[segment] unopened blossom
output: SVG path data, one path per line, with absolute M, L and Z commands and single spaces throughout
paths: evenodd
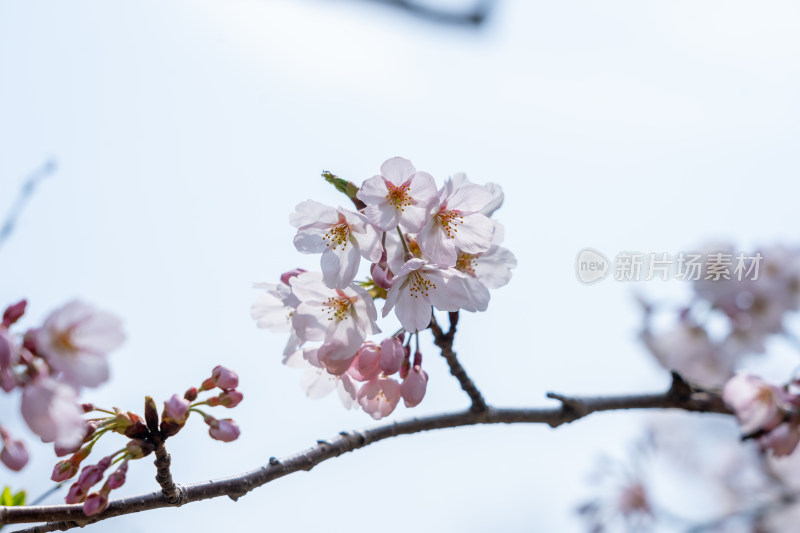
M 790 455 L 796 448 L 800 440 L 800 430 L 796 424 L 785 422 L 780 424 L 766 434 L 759 438 L 758 442 L 762 449 L 772 451 L 776 457 L 782 457 Z
M 325 341 L 320 348 L 320 358 L 341 359 L 348 359 L 354 356 L 368 335 L 381 332 L 376 324 L 377 312 L 372 299 L 364 289 L 353 284 L 348 287 L 333 289 L 329 288 L 323 283 L 321 274 L 308 272 L 291 279 L 292 291 L 300 301 L 292 320 L 297 336 L 302 341 Z
M 232 408 L 237 406 L 243 399 L 243 395 L 240 391 L 234 390 L 225 390 L 216 397 L 209 398 L 207 401 L 209 406 L 217 406 L 221 405 L 227 408 Z
M 54 370 L 61 373 L 61 380 L 76 387 L 95 387 L 108 380 L 109 374 L 107 354 L 121 345 L 124 339 L 120 320 L 111 314 L 101 311 L 81 301 L 74 300 L 50 314 L 41 328 L 37 330 L 35 338 L 36 348 Z
M 357 198 L 367 206 L 364 212 L 370 223 L 382 231 L 392 231 L 399 226 L 406 231 L 416 232 L 425 225 L 432 205 L 436 200 L 436 186 L 432 176 L 424 172 L 418 172 L 410 161 L 400 157 L 395 157 L 383 163 L 380 174 L 364 181 L 357 194 Z
M 401 397 L 400 385 L 393 379 L 379 377 L 362 385 L 358 393 L 358 402 L 362 409 L 376 420 L 388 416 L 396 407 Z
M 125 483 L 128 466 L 128 460 L 124 460 L 118 468 L 108 477 L 107 484 L 110 490 L 116 489 L 120 487 Z
M 449 179 L 439 193 L 438 200 L 426 224 L 417 234 L 417 241 L 422 254 L 432 262 L 442 267 L 452 267 L 457 263 L 458 250 L 472 254 L 487 251 L 491 245 L 494 229 L 494 223 L 479 211 L 492 199 L 489 192 L 481 186 L 468 184 L 457 187 Z
M 415 365 L 409 372 L 399 388 L 406 407 L 413 407 L 419 404 L 424 398 L 426 391 L 428 379 L 428 374 L 419 365 Z
M 24 315 L 27 305 L 27 301 L 23 299 L 7 307 L 4 311 L 2 317 L 2 326 L 7 328 L 15 323 Z
M 476 310 L 463 282 L 464 274 L 452 268 L 442 269 L 419 258 L 413 258 L 406 262 L 397 274 L 392 287 L 388 292 L 382 313 L 385 318 L 394 307 L 395 313 L 403 327 L 410 332 L 422 331 L 428 327 L 431 317 L 431 306 L 443 311 Z
M 0 450 L 0 461 L 8 468 L 14 471 L 19 471 L 27 464 L 29 457 L 26 447 L 23 441 L 12 438 L 10 434 L 0 425 L 0 439 L 2 442 L 2 450 Z
M 60 461 L 56 464 L 51 475 L 51 480 L 57 482 L 64 481 L 73 477 L 78 472 L 81 463 L 91 452 L 91 446 L 87 445 L 72 456 L 69 459 Z
M 190 402 L 184 398 L 176 394 L 174 394 L 170 399 L 164 402 L 164 417 L 168 418 L 179 423 L 185 422 L 190 406 Z
M 108 494 L 105 490 L 104 491 L 96 492 L 89 495 L 84 502 L 83 509 L 85 515 L 90 516 L 98 514 L 106 509 L 109 505 Z
M 84 467 L 78 479 L 70 488 L 65 500 L 66 503 L 71 504 L 80 503 L 86 500 L 90 489 L 102 479 L 105 472 L 111 464 L 112 458 L 110 455 L 100 460 L 97 464 Z
M 401 340 L 396 337 L 390 337 L 382 341 L 380 345 L 380 353 L 379 364 L 381 369 L 386 375 L 390 375 L 399 371 L 403 360 L 406 355 L 406 350 Z
M 9 392 L 15 388 L 18 384 L 17 380 L 14 373 L 14 367 L 18 362 L 19 358 L 19 354 L 13 338 L 10 332 L 4 327 L 0 326 L 0 386 L 5 392 Z
M 25 386 L 22 395 L 21 411 L 24 419 L 32 431 L 40 437 L 44 443 L 55 442 L 56 446 L 64 448 L 74 448 L 82 442 L 86 431 L 82 408 L 77 404 L 77 395 L 73 388 L 50 377 L 39 377 Z
M 212 378 L 215 386 L 224 390 L 235 389 L 238 385 L 238 375 L 233 371 L 218 364 L 212 371 Z
M 743 372 L 739 372 L 726 383 L 723 392 L 723 400 L 734 412 L 740 424 L 742 432 L 746 435 L 761 431 L 771 431 L 782 422 L 784 415 L 780 407 L 780 390 L 776 387 L 765 382 L 756 376 Z
M 377 377 L 381 370 L 380 364 L 381 350 L 380 345 L 370 341 L 366 341 L 358 351 L 354 360 L 348 370 L 348 374 L 354 379 L 362 382 L 369 381 Z
M 240 435 L 240 429 L 234 420 L 230 419 L 225 419 L 219 420 L 207 415 L 204 419 L 209 426 L 209 434 L 213 439 L 225 442 L 230 442 L 237 439 Z
M 378 233 L 364 215 L 340 207 L 336 209 L 312 200 L 307 200 L 297 206 L 289 221 L 299 229 L 294 239 L 295 247 L 302 253 L 322 253 L 321 268 L 325 284 L 331 288 L 348 286 L 356 276 L 362 256 L 373 263 L 380 261 L 382 252 L 381 241 Z

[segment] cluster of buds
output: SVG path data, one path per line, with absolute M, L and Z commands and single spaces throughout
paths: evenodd
M 84 466 L 77 481 L 73 483 L 65 499 L 66 503 L 74 504 L 83 503 L 86 516 L 99 513 L 107 508 L 109 492 L 124 484 L 129 461 L 143 458 L 154 452 L 169 438 L 177 434 L 185 425 L 192 412 L 198 413 L 210 427 L 209 433 L 213 439 L 229 442 L 238 438 L 240 431 L 233 419 L 218 420 L 202 411 L 201 406 L 220 406 L 232 408 L 239 404 L 244 396 L 237 390 L 238 380 L 236 373 L 219 365 L 213 371 L 211 377 L 204 381 L 199 388 L 191 387 L 182 397 L 176 394 L 164 403 L 160 421 L 156 404 L 152 398 L 146 396 L 143 417 L 130 411 L 124 412 L 117 408 L 107 410 L 88 404 L 83 405 L 84 412 L 97 412 L 106 415 L 89 420 L 85 434 L 79 444 L 71 448 L 56 448 L 56 453 L 60 456 L 72 455 L 56 464 L 51 477 L 53 481 L 60 482 L 70 479 L 78 473 L 82 463 L 90 454 L 95 445 L 103 435 L 113 433 L 121 434 L 129 439 L 125 446 L 111 455 L 104 457 L 96 464 Z M 111 464 L 122 463 L 108 477 L 100 490 L 91 493 L 92 488 L 101 481 Z M 200 394 L 214 391 L 221 388 L 219 393 L 204 400 L 197 400 Z
M 797 390 L 800 380 L 794 380 L 790 383 L 780 387 L 766 382 L 754 375 L 740 372 L 728 381 L 723 390 L 723 400 L 734 412 L 738 420 L 745 439 L 757 439 L 762 450 L 770 451 L 776 456 L 785 456 L 791 454 L 800 442 L 800 395 Z
M 23 317 L 28 303 L 24 300 L 5 308 L 0 325 L 0 388 L 7 393 L 21 391 L 21 413 L 29 428 L 45 442 L 55 444 L 56 449 L 78 448 L 88 431 L 83 416 L 84 412 L 77 400 L 79 392 L 85 387 L 96 387 L 109 379 L 107 355 L 124 341 L 120 319 L 80 301 L 75 300 L 52 312 L 40 327 L 30 329 L 21 334 L 13 332 L 11 328 Z M 27 463 L 28 455 L 23 442 L 10 437 L 6 429 L 0 428 L 3 446 L 0 459 L 10 469 L 19 470 Z
M 307 369 L 302 382 L 309 397 L 319 397 L 337 388 L 346 407 L 357 404 L 376 419 L 391 413 L 402 397 L 409 408 L 418 404 L 425 394 L 427 375 L 421 368 L 421 355 L 417 349 L 412 365 L 404 337 L 428 329 L 433 309 L 450 312 L 487 310 L 490 290 L 507 284 L 517 260 L 502 244 L 503 227 L 491 217 L 503 202 L 503 192 L 497 184 L 478 185 L 469 182 L 464 174 L 454 175 L 438 190 L 432 175 L 416 170 L 410 161 L 397 156 L 384 162 L 378 175 L 364 181 L 360 187 L 325 171 L 323 177 L 351 199 L 357 210 L 326 206 L 311 199 L 298 204 L 289 219 L 297 231 L 293 242 L 300 253 L 321 254 L 321 273 L 297 269 L 282 275 L 280 284 L 257 284 L 265 291 L 250 310 L 259 327 L 290 332 L 283 363 Z M 386 299 L 382 311 L 383 318 L 393 311 L 402 328 L 399 333 L 377 344 L 367 338 L 378 333 L 376 299 Z M 364 258 L 371 276 L 364 281 L 354 282 Z M 399 372 L 402 385 L 389 377 Z

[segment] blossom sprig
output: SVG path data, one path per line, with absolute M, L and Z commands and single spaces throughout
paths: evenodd
M 56 450 L 78 448 L 89 430 L 83 417 L 84 411 L 78 401 L 78 396 L 83 388 L 96 387 L 109 379 L 108 355 L 125 341 L 120 321 L 117 317 L 79 300 L 73 300 L 49 314 L 42 325 L 20 332 L 12 330 L 23 317 L 27 308 L 27 300 L 22 300 L 7 307 L 3 312 L 0 327 L 0 388 L 7 394 L 21 392 L 21 414 L 30 429 L 45 443 L 54 443 Z M 0 453 L 0 460 L 11 470 L 20 470 L 28 462 L 28 454 L 23 441 L 9 436 L 7 430 L 0 428 L 3 447 Z
M 280 284 L 257 284 L 256 288 L 267 289 L 250 310 L 259 327 L 291 333 L 284 354 L 284 364 L 305 370 L 301 383 L 309 397 L 319 398 L 336 389 L 345 407 L 360 407 L 376 419 L 390 415 L 402 398 L 407 408 L 420 404 L 427 390 L 428 374 L 423 369 L 418 334 L 429 327 L 433 309 L 450 312 L 487 310 L 491 290 L 507 284 L 517 261 L 512 253 L 502 246 L 503 227 L 491 217 L 503 202 L 503 191 L 497 184 L 479 185 L 471 183 L 464 174 L 455 174 L 439 189 L 430 173 L 419 171 L 409 160 L 396 156 L 382 163 L 379 173 L 359 185 L 324 171 L 323 178 L 349 197 L 356 210 L 330 207 L 312 200 L 299 203 L 289 220 L 298 229 L 293 242 L 300 253 L 321 253 L 321 274 L 297 269 L 282 275 Z M 392 312 L 402 327 L 396 335 L 375 339 L 369 338 L 381 332 L 375 300 L 385 299 L 381 313 L 384 318 Z M 364 259 L 371 275 L 364 281 L 355 281 Z M 410 339 L 416 339 L 416 349 L 411 359 Z
M 99 513 L 107 508 L 110 491 L 124 484 L 129 461 L 141 459 L 156 451 L 169 438 L 176 435 L 185 425 L 192 412 L 198 413 L 210 427 L 209 434 L 214 439 L 227 442 L 237 439 L 241 431 L 232 419 L 218 420 L 200 410 L 200 406 L 232 408 L 242 402 L 243 396 L 238 389 L 238 377 L 236 373 L 222 366 L 218 366 L 213 369 L 211 376 L 202 382 L 200 387 L 191 387 L 182 396 L 175 394 L 165 402 L 160 418 L 155 401 L 146 396 L 143 417 L 131 411 L 123 411 L 116 407 L 110 410 L 87 404 L 82 405 L 86 413 L 98 413 L 102 415 L 88 420 L 82 441 L 72 448 L 57 450 L 59 456 L 72 455 L 55 465 L 51 478 L 54 482 L 62 482 L 72 478 L 80 471 L 80 476 L 72 485 L 65 499 L 66 503 L 83 503 L 84 513 L 88 516 Z M 88 458 L 97 442 L 104 436 L 112 433 L 120 434 L 129 439 L 124 447 L 94 464 L 81 468 L 81 464 Z M 107 469 L 119 463 L 119 467 L 110 474 L 99 490 L 91 492 L 92 488 L 104 479 Z M 212 395 L 205 399 L 199 399 L 199 395 L 204 393 Z

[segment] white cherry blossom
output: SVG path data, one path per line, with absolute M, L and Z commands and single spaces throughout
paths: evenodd
M 357 193 L 357 198 L 366 204 L 365 215 L 376 228 L 383 231 L 391 231 L 399 226 L 406 231 L 417 232 L 427 221 L 432 205 L 436 200 L 436 186 L 433 178 L 430 174 L 417 171 L 411 162 L 401 157 L 396 157 L 385 161 L 381 167 L 381 174 L 365 180 Z
M 289 220 L 298 230 L 294 240 L 295 247 L 302 253 L 322 253 L 321 267 L 325 284 L 331 288 L 348 286 L 357 274 L 361 256 L 374 263 L 380 260 L 382 250 L 379 235 L 364 215 L 339 207 L 335 209 L 312 200 L 308 200 L 297 205 Z
M 321 273 L 307 272 L 291 279 L 292 292 L 300 302 L 292 319 L 294 329 L 301 342 L 314 341 L 325 341 L 320 348 L 320 358 L 345 359 L 353 357 L 361 346 L 367 335 L 381 332 L 376 323 L 377 313 L 372 299 L 366 291 L 352 283 L 349 287 L 333 289 L 324 285 Z

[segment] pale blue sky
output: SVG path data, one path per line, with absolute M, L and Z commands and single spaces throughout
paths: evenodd
M 501 2 L 486 27 L 473 31 L 437 26 L 362 0 L 70 1 L 0 1 L 0 213 L 4 213 L 27 173 L 54 155 L 60 170 L 40 187 L 12 238 L 0 251 L 0 302 L 30 298 L 29 326 L 76 295 L 123 316 L 129 341 L 112 356 L 113 380 L 86 399 L 139 411 L 145 393 L 160 401 L 200 381 L 220 362 L 240 372 L 245 402 L 232 413 L 242 426 L 242 439 L 228 445 L 209 440 L 200 421 L 169 442 L 177 481 L 193 482 L 229 475 L 300 450 L 341 430 L 372 424 L 367 414 L 344 411 L 334 397 L 314 402 L 303 397 L 297 373 L 280 365 L 284 337 L 256 329 L 249 316 L 254 281 L 272 281 L 293 266 L 315 267 L 318 258 L 296 254 L 287 217 L 293 206 L 310 197 L 333 204 L 344 201 L 318 177 L 323 168 L 358 181 L 372 176 L 386 158 L 400 154 L 441 180 L 457 171 L 504 186 L 507 204 L 497 213 L 520 264 L 510 285 L 496 292 L 486 314 L 464 316 L 455 348 L 490 402 L 499 406 L 545 405 L 546 390 L 584 394 L 655 390 L 669 382 L 635 339 L 638 319 L 631 288 L 654 294 L 684 293 L 678 282 L 631 285 L 608 281 L 587 288 L 576 281 L 572 267 L 577 251 L 588 245 L 613 256 L 619 250 L 678 252 L 711 239 L 731 239 L 743 249 L 760 243 L 797 242 L 800 31 L 800 6 L 792 2 Z M 386 441 L 279 481 L 234 502 L 222 500 L 135 515 L 92 526 L 93 531 L 135 532 L 170 526 L 250 529 L 346 531 L 364 526 L 387 531 L 579 531 L 572 510 L 586 491 L 584 482 L 599 452 L 622 455 L 644 414 L 602 414 L 561 429 L 518 426 L 450 430 Z M 461 408 L 467 401 L 428 342 L 425 362 L 431 377 L 428 398 L 414 411 L 399 408 L 394 418 Z M 33 462 L 21 476 L 4 472 L 3 479 L 36 493 L 46 490 L 52 452 L 36 446 Z M 123 495 L 154 490 L 152 465 L 146 460 L 132 466 Z M 0 398 L 5 412 L 16 403 Z

